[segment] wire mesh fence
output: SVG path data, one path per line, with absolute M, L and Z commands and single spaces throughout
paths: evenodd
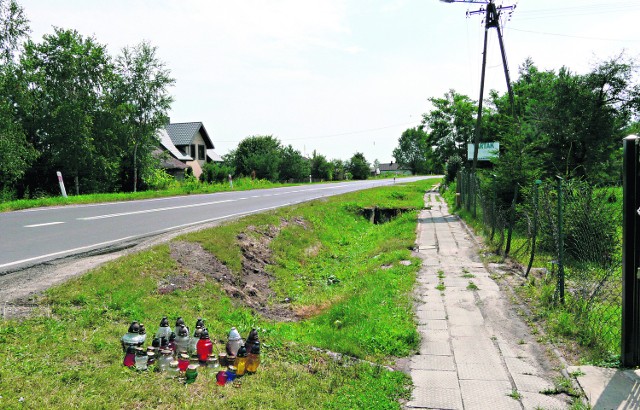
M 535 277 L 530 282 L 539 287 L 546 308 L 560 311 L 569 315 L 566 333 L 601 357 L 619 354 L 621 337 L 622 277 L 621 231 L 622 221 L 622 191 L 620 187 L 594 187 L 583 181 L 567 181 L 560 179 L 536 182 L 530 186 L 505 188 L 498 186 L 494 177 L 479 178 L 463 170 L 457 177 L 458 204 L 469 215 L 482 223 L 484 233 L 496 253 L 511 256 L 523 262 L 523 275 Z M 505 198 L 505 191 L 511 195 Z

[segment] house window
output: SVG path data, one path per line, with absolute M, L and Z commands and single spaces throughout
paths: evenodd
M 206 159 L 205 154 L 205 146 L 203 145 L 198 145 L 198 157 L 201 161 L 202 160 Z
M 196 145 L 192 144 L 191 146 L 190 144 L 190 156 L 195 160 L 197 159 L 196 154 Z

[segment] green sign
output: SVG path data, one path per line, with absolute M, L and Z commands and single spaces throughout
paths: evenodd
M 484 142 L 479 144 L 478 155 L 478 161 L 488 161 L 494 158 L 499 157 L 499 142 Z M 474 156 L 474 144 L 468 144 L 468 150 L 467 157 L 469 161 L 472 161 Z

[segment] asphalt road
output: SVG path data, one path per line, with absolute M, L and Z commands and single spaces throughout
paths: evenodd
M 145 238 L 184 228 L 230 219 L 329 196 L 395 183 L 391 180 L 356 181 L 330 184 L 319 184 L 270 189 L 185 196 L 136 201 L 33 209 L 0 214 L 0 275 L 61 258 L 120 247 L 126 244 L 134 244 Z M 426 177 L 399 178 L 396 183 L 415 181 Z

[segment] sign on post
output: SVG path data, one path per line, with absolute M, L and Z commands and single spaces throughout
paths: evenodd
M 500 142 L 483 142 L 479 143 L 478 154 L 478 161 L 489 161 L 493 158 L 499 157 Z M 473 159 L 474 153 L 474 144 L 470 143 L 467 146 L 467 158 Z

